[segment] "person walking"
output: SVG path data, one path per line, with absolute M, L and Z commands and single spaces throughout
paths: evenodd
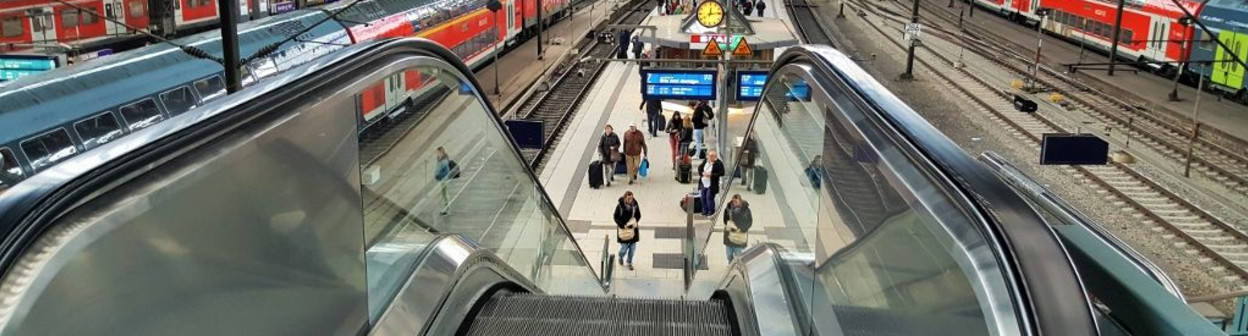
M 624 59 L 628 58 L 627 53 L 629 49 L 630 41 L 631 32 L 627 30 L 621 30 L 618 32 L 617 43 L 618 43 L 617 48 L 616 59 Z
M 739 194 L 734 194 L 726 209 L 723 217 L 725 226 L 723 241 L 726 250 L 727 260 L 730 263 L 743 252 L 748 245 L 748 231 L 752 225 L 752 214 L 748 202 L 744 201 Z
M 708 126 L 708 122 L 714 118 L 713 110 L 710 108 L 706 101 L 700 101 L 691 105 L 693 112 L 692 120 L 693 126 L 693 141 L 695 144 L 695 152 L 692 154 L 696 157 L 702 157 L 703 144 L 704 140 L 704 129 Z
M 747 187 L 747 191 L 753 187 L 748 183 L 753 177 L 753 173 L 758 154 L 757 144 L 755 138 L 755 133 L 751 131 L 751 133 L 743 140 L 741 158 L 739 159 L 741 172 L 740 173 L 741 184 Z
M 714 150 L 709 150 L 707 154 L 707 158 L 703 163 L 698 166 L 699 185 L 703 207 L 703 215 L 709 217 L 713 215 L 715 211 L 715 196 L 718 194 L 720 186 L 720 179 L 724 173 L 724 169 L 722 161 L 718 160 L 717 152 Z
M 440 192 L 443 205 L 439 213 L 441 215 L 448 215 L 450 203 L 449 193 L 448 189 L 450 180 L 459 176 L 459 169 L 458 164 L 451 160 L 443 147 L 439 146 L 436 150 L 435 156 L 436 160 L 435 179 L 437 181 Z
M 745 0 L 742 9 L 744 16 L 748 18 L 752 13 L 753 6 L 753 2 L 749 0 Z
M 657 136 L 658 132 L 662 131 L 659 120 L 662 116 L 662 101 L 658 99 L 647 99 L 642 102 L 639 108 L 643 108 L 646 114 L 648 130 L 652 138 Z
M 673 116 L 669 122 L 665 131 L 669 136 L 669 142 L 671 149 L 671 153 L 674 170 L 678 161 L 679 163 L 679 156 L 680 150 L 679 146 L 681 143 L 681 135 L 683 128 L 683 120 L 681 117 L 679 112 L 673 112 Z
M 681 130 L 679 149 L 683 155 L 690 155 L 689 149 L 693 141 L 693 116 L 691 114 L 683 119 L 683 126 Z
M 623 146 L 626 162 L 627 172 L 629 179 L 629 185 L 633 184 L 636 179 L 640 164 L 644 155 L 648 154 L 648 148 L 647 148 L 644 135 L 637 128 L 635 124 L 630 124 L 629 130 L 624 133 Z
M 642 53 L 644 49 L 644 43 L 640 42 L 639 35 L 633 35 L 631 40 L 632 46 L 632 52 L 635 59 L 642 59 Z
M 614 221 L 617 226 L 617 241 L 620 245 L 619 252 L 618 261 L 620 265 L 627 265 L 629 270 L 633 270 L 633 259 L 636 249 L 636 245 L 639 240 L 639 233 L 638 224 L 641 217 L 641 212 L 632 192 L 627 190 L 623 196 L 618 199 L 618 203 L 613 214 Z
M 816 189 L 821 189 L 822 176 L 824 175 L 824 170 L 822 162 L 821 155 L 816 155 L 805 170 L 805 173 L 813 188 Z
M 766 6 L 765 1 L 761 0 L 758 0 L 756 4 L 754 6 L 757 11 L 758 18 L 759 17 L 764 17 L 764 13 Z
M 604 132 L 600 139 L 598 146 L 598 150 L 603 164 L 603 173 L 606 174 L 605 182 L 608 187 L 613 179 L 616 163 L 622 160 L 621 149 L 622 144 L 619 136 L 613 133 L 613 127 L 609 124 L 605 126 Z

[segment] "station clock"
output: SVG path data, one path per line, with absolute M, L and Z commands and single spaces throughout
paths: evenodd
M 715 28 L 723 22 L 725 10 L 722 4 L 714 0 L 705 0 L 700 3 L 696 9 L 697 21 L 706 28 Z

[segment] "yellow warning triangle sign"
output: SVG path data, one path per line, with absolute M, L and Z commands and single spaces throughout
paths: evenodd
M 707 43 L 706 47 L 702 51 L 703 56 L 719 56 L 723 55 L 723 50 L 720 48 L 718 43 L 712 40 Z
M 737 45 L 731 53 L 735 56 L 753 56 L 753 52 L 746 39 L 742 37 Z

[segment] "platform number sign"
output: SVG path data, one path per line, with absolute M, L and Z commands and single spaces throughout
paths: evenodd
M 922 25 L 919 23 L 906 23 L 904 29 L 904 39 L 908 41 L 920 39 L 922 30 Z

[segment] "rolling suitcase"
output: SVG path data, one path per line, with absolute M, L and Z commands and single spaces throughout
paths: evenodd
M 691 179 L 692 171 L 692 164 L 681 164 L 678 169 L 677 180 L 679 183 L 686 184 L 690 183 Z
M 756 165 L 753 169 L 753 177 L 752 175 L 753 183 L 752 190 L 757 194 L 764 194 L 766 191 L 768 179 L 768 171 L 765 167 Z
M 702 204 L 700 195 L 690 195 L 693 197 L 685 198 L 680 199 L 680 207 L 683 213 L 688 211 L 688 205 L 686 204 L 686 200 L 691 200 L 694 204 L 694 208 L 693 212 L 696 214 L 702 213 Z
M 588 169 L 588 176 L 589 186 L 594 189 L 598 189 L 601 188 L 604 182 L 604 173 L 603 169 L 602 162 L 598 160 L 590 162 Z
M 627 174 L 627 167 L 625 161 L 626 160 L 621 160 L 617 162 L 615 162 L 615 169 L 614 174 L 619 175 L 623 175 Z

